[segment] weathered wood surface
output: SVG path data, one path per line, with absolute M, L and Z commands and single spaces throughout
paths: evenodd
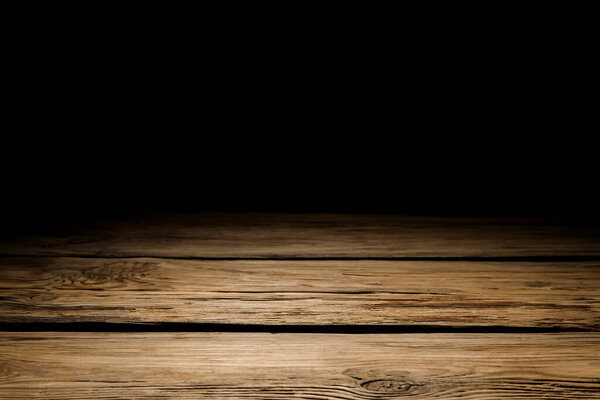
M 547 327 L 594 329 L 600 328 L 600 261 L 574 262 L 389 261 L 373 260 L 310 261 L 304 260 L 180 260 L 147 258 L 119 259 L 32 257 L 0 257 L 0 322 L 175 322 L 253 324 L 362 324 L 474 326 Z
M 198 257 L 274 258 L 367 257 L 513 257 L 560 256 L 600 256 L 600 230 L 591 226 L 572 226 L 560 221 L 546 220 L 487 218 L 472 219 L 366 215 L 220 214 L 179 214 L 160 217 L 147 217 L 136 220 L 108 222 L 81 229 L 18 237 L 0 243 L 0 254 L 51 255 L 79 255 L 113 257 L 137 257 L 141 256 L 185 258 Z
M 600 230 L 591 226 L 575 226 L 552 220 L 424 218 L 395 216 L 248 214 L 184 214 L 94 225 L 74 230 L 31 234 L 0 241 L 0 341 L 0 399 L 164 398 L 265 399 L 348 399 L 440 398 L 503 399 L 511 398 L 600 399 Z M 143 332 L 148 323 L 204 323 L 200 329 L 227 329 L 218 324 L 239 324 L 236 329 L 260 326 L 336 326 L 399 327 L 403 332 L 452 330 L 458 333 L 355 334 L 216 332 Z M 52 332 L 48 329 L 95 329 L 100 326 L 85 322 L 124 323 L 140 332 Z M 561 328 L 561 333 L 539 333 L 544 328 Z M 470 327 L 482 327 L 482 333 L 468 333 Z M 41 332 L 10 332 L 6 329 L 37 330 Z M 501 333 L 505 327 L 522 333 Z M 167 325 L 174 330 L 183 325 Z
M 18 333 L 0 332 L 0 399 L 156 398 L 281 399 L 398 399 L 407 397 L 418 399 L 513 399 L 517 398 L 600 399 L 600 333 L 526 334 L 421 334 L 369 335 L 236 333 Z

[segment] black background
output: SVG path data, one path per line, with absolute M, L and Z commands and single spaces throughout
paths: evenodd
M 115 218 L 143 218 L 149 214 L 167 212 L 283 212 L 390 213 L 436 216 L 517 216 L 556 217 L 588 223 L 598 223 L 594 146 L 590 143 L 573 144 L 566 141 L 549 142 L 544 136 L 528 142 L 498 132 L 478 135 L 474 132 L 459 138 L 455 133 L 440 136 L 396 128 L 399 133 L 376 134 L 366 126 L 357 127 L 345 122 L 335 134 L 321 130 L 311 134 L 309 127 L 287 132 L 284 123 L 264 134 L 257 126 L 239 126 L 239 132 L 214 133 L 200 125 L 191 133 L 175 134 L 167 127 L 150 129 L 132 137 L 126 132 L 101 132 L 75 134 L 59 139 L 55 133 L 46 138 L 30 137 L 5 147 L 6 157 L 3 191 L 3 226 L 8 234 L 38 230 L 53 231 L 78 223 Z
M 140 218 L 158 212 L 289 212 L 396 213 L 416 215 L 558 217 L 588 223 L 598 223 L 596 113 L 589 99 L 587 51 L 575 42 L 565 42 L 559 32 L 537 31 L 510 37 L 500 31 L 482 35 L 467 32 L 411 39 L 395 40 L 384 31 L 372 33 L 381 40 L 367 40 L 360 34 L 323 42 L 322 37 L 280 36 L 270 32 L 230 36 L 221 31 L 199 41 L 170 40 L 140 32 L 109 36 L 95 30 L 84 35 L 54 26 L 51 35 L 18 35 L 27 45 L 15 43 L 11 60 L 2 149 L 1 217 L 3 234 L 59 229 L 83 222 L 113 218 Z
M 4 138 L 3 155 L 2 215 L 5 232 L 60 229 L 64 225 L 101 219 L 137 217 L 160 212 L 289 212 L 396 213 L 418 215 L 479 216 L 549 216 L 591 222 L 598 221 L 596 147 L 592 138 L 580 133 L 587 130 L 564 105 L 544 103 L 528 107 L 525 115 L 513 115 L 501 107 L 502 103 L 519 101 L 514 97 L 503 97 L 481 107 L 475 99 L 466 110 L 449 102 L 440 105 L 394 106 L 392 98 L 384 97 L 372 104 L 337 101 L 321 105 L 322 113 L 307 112 L 303 107 L 319 101 L 317 96 L 295 98 L 281 106 L 282 99 L 270 99 L 267 109 L 250 101 L 239 106 L 225 105 L 210 109 L 189 106 L 187 97 L 172 104 L 134 99 L 120 105 L 127 112 L 113 113 L 106 104 L 121 102 L 116 95 L 89 100 L 72 98 L 65 107 L 55 105 L 23 112 L 17 134 Z

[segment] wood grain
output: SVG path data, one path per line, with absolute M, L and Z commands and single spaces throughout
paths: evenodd
M 233 333 L 16 333 L 0 332 L 0 399 L 160 398 L 277 399 L 396 399 L 408 397 L 418 399 L 504 399 L 511 398 L 600 399 L 600 335 L 596 333 L 521 334 L 424 334 L 368 335 Z
M 411 398 L 466 399 L 600 399 L 600 229 L 591 226 L 571 225 L 556 220 L 427 218 L 396 216 L 252 214 L 182 214 L 96 224 L 53 232 L 14 236 L 0 243 L 0 340 L 0 399 L 176 398 L 189 399 L 342 399 L 351 400 Z M 228 332 L 142 332 L 151 324 L 204 324 L 204 329 L 235 324 L 239 327 L 300 326 L 303 330 L 315 325 L 334 326 L 399 327 L 405 332 L 424 330 L 438 333 L 371 334 Z M 55 329 L 114 327 L 126 322 L 139 332 L 50 332 Z M 469 333 L 469 327 L 479 327 L 487 333 Z M 544 328 L 559 329 L 561 333 L 540 333 Z M 6 329 L 41 330 L 37 332 L 10 332 Z
M 380 257 L 518 257 L 563 256 L 600 256 L 600 231 L 599 227 L 570 225 L 562 221 L 495 218 L 462 219 L 458 218 L 434 218 L 374 215 L 288 214 L 178 214 L 172 215 L 106 222 L 85 227 L 14 238 L 0 243 L 0 254 L 124 257 L 164 257 L 187 258 L 199 257 L 228 258 L 295 258 L 350 257 L 357 258 Z
M 0 322 L 170 322 L 248 324 L 347 324 L 542 327 L 574 328 L 591 330 L 600 328 L 600 262 L 544 262 L 407 261 L 353 260 L 334 261 L 212 260 L 165 260 L 150 258 L 119 259 L 32 257 L 0 258 Z

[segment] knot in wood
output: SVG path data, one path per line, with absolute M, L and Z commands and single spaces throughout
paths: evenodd
M 375 379 L 363 382 L 361 385 L 364 389 L 371 391 L 384 392 L 401 392 L 409 390 L 413 385 L 413 383 L 405 380 L 397 379 Z

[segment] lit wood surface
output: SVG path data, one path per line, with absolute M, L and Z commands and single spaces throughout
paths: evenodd
M 198 399 L 341 399 L 352 400 L 409 398 L 434 399 L 600 399 L 600 234 L 597 228 L 548 220 L 431 218 L 346 215 L 182 214 L 92 225 L 82 228 L 10 237 L 0 243 L 0 399 Z M 292 327 L 295 333 L 267 333 L 274 327 Z M 373 334 L 379 327 L 394 326 L 397 333 Z M 363 333 L 332 334 L 359 326 Z M 325 327 L 322 333 L 304 333 L 317 326 Z M 166 326 L 170 332 L 157 332 L 154 326 Z
M 31 257 L 0 258 L 0 279 L 2 290 L 0 301 L 0 322 L 169 322 L 290 325 L 338 324 L 545 327 L 597 329 L 600 325 L 600 262 L 545 262 L 403 261 L 344 260 L 340 261 L 223 260 L 116 259 Z
M 288 399 L 396 399 L 408 397 L 418 399 L 485 399 L 530 398 L 581 399 L 600 398 L 600 335 L 596 333 L 548 334 L 427 334 L 363 335 L 313 334 L 224 333 L 2 333 L 0 337 L 0 397 L 4 399 L 52 398 L 57 399 L 104 398 L 118 399 L 147 398 Z

